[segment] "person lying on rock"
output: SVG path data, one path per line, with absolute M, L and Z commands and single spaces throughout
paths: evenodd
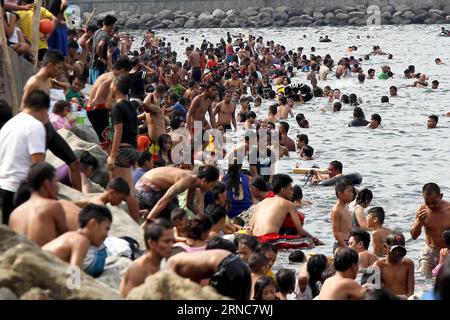
M 133 262 L 127 270 L 120 284 L 120 295 L 125 298 L 132 289 L 141 285 L 144 283 L 147 277 L 159 271 L 161 262 L 164 258 L 168 258 L 171 254 L 175 239 L 173 228 L 171 224 L 166 219 L 158 219 L 147 227 L 144 234 L 144 239 L 148 252 Z
M 75 231 L 70 231 L 65 233 L 43 246 L 42 249 L 50 252 L 62 260 L 74 266 L 77 266 L 87 273 L 94 277 L 98 276 L 103 272 L 107 255 L 106 248 L 103 243 L 107 236 L 112 222 L 112 215 L 109 209 L 101 205 L 93 204 L 89 204 L 81 210 L 79 217 L 79 229 Z
M 64 233 L 68 231 L 66 219 L 64 210 L 61 204 L 57 199 L 58 191 L 58 186 L 55 168 L 46 162 L 33 164 L 28 172 L 27 183 L 31 189 L 31 197 L 12 212 L 9 221 L 10 228 L 18 233 L 27 237 L 38 245 L 42 246 Z

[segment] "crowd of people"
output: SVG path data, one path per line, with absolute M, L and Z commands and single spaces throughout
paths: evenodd
M 295 140 L 290 137 L 287 119 L 294 116 L 299 128 L 309 128 L 309 123 L 298 107 L 313 99 L 323 99 L 331 111 L 338 112 L 345 106 L 353 108 L 353 119 L 348 125 L 381 128 L 381 116 L 373 113 L 368 121 L 355 94 L 342 94 L 339 88 L 318 87 L 329 78 L 357 78 L 359 82 L 392 78 L 394 74 L 386 63 L 378 73 L 373 69 L 363 70 L 364 63 L 374 55 L 386 55 L 388 60 L 394 58 L 375 45 L 371 53 L 357 57 L 358 47 L 349 47 L 349 57 L 319 56 L 313 46 L 308 57 L 305 48 L 290 49 L 273 41 L 264 41 L 263 37 L 226 34 L 216 45 L 205 40 L 197 47 L 182 37 L 187 46 L 183 56 L 172 50 L 170 43 L 149 29 L 138 50 L 132 50 L 134 39 L 115 26 L 116 18 L 109 15 L 82 30 L 68 30 L 64 23 L 65 1 L 56 1 L 50 10 L 42 8 L 41 17 L 55 21 L 55 31 L 40 39 L 38 57 L 30 51 L 32 5 L 28 0 L 21 4 L 1 0 L 10 47 L 30 61 L 38 60 L 39 71 L 26 82 L 19 114 L 13 116 L 5 101 L 0 103 L 0 197 L 3 222 L 47 251 L 93 276 L 101 275 L 108 255 L 125 255 L 134 260 L 122 279 L 119 292 L 123 298 L 161 268 L 161 261 L 167 259 L 166 269 L 204 285 L 210 285 L 223 295 L 241 300 L 382 299 L 408 298 L 415 294 L 414 263 L 408 258 L 404 234 L 384 226 L 385 212 L 381 206 L 369 208 L 373 195 L 369 189 L 356 189 L 354 181 L 345 178 L 341 161 L 331 161 L 326 172 L 311 171 L 311 183 L 334 184 L 337 201 L 331 210 L 331 232 L 336 240 L 329 256 L 318 254 L 306 258 L 302 251 L 324 243 L 304 228 L 305 216 L 300 209 L 307 205 L 300 186 L 294 185 L 290 175 L 275 172 L 275 162 L 294 151 L 304 160 L 311 160 L 314 152 L 306 134 L 298 134 Z M 418 209 L 410 235 L 416 240 L 424 229 L 426 242 L 419 264 L 420 272 L 436 278 L 435 286 L 424 296 L 433 299 L 449 299 L 450 206 L 436 183 L 423 185 L 423 203 Z M 79 123 L 74 114 L 86 114 L 82 122 L 91 126 L 100 146 L 108 153 L 107 163 L 101 163 L 86 150 L 77 156 L 57 130 L 73 130 Z M 129 216 L 143 228 L 146 248 L 136 248 L 136 239 L 107 237 L 113 218 L 107 205 L 116 206 L 126 201 Z M 272 269 L 279 249 L 296 249 L 289 258 L 292 263 L 300 263 L 302 267 L 298 277 L 293 270 L 283 268 L 274 273 Z M 108 166 L 109 180 L 102 194 L 91 196 L 90 178 L 99 166 Z M 58 200 L 58 183 L 63 183 L 86 194 L 83 201 Z M 410 65 L 404 72 L 405 78 L 413 80 L 412 87 L 428 87 L 428 77 Z M 242 141 L 231 148 L 225 148 L 229 131 L 242 132 Z M 47 149 L 66 164 L 57 169 L 44 161 Z M 257 119 L 256 112 L 263 102 L 270 104 L 266 118 Z M 430 115 L 427 124 L 429 129 L 437 127 L 438 115 Z M 296 83 L 293 79 L 301 72 L 311 84 Z M 397 96 L 397 87 L 389 87 L 390 98 Z M 228 160 L 225 169 L 218 164 L 221 158 Z M 81 93 L 86 85 L 90 88 L 88 96 Z M 434 80 L 431 88 L 438 90 L 439 81 Z M 389 96 L 383 96 L 380 101 L 389 102 Z M 52 36 L 65 39 L 52 41 Z

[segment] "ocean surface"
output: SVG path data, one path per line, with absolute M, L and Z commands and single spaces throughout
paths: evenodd
M 379 45 L 383 51 L 393 54 L 393 59 L 388 61 L 387 56 L 375 56 L 361 64 L 365 74 L 369 68 L 374 68 L 378 73 L 382 64 L 388 64 L 396 75 L 391 80 L 368 80 L 361 86 L 355 78 L 338 80 L 330 74 L 327 81 L 319 81 L 319 87 L 339 88 L 343 94 L 355 93 L 362 101 L 361 106 L 368 120 L 373 112 L 382 116 L 382 129 L 371 130 L 364 127 L 351 128 L 347 124 L 352 118 L 352 108 L 344 104 L 341 112 L 333 113 L 324 98 L 318 98 L 294 108 L 294 114 L 303 113 L 310 124 L 310 129 L 299 129 L 294 117 L 287 120 L 291 127 L 289 135 L 293 140 L 298 133 L 306 133 L 314 150 L 314 161 L 301 161 L 295 152 L 290 153 L 290 158 L 282 159 L 277 164 L 277 173 L 289 173 L 296 184 L 302 187 L 305 199 L 313 201 L 313 205 L 302 208 L 306 216 L 304 228 L 318 237 L 326 244 L 309 251 L 331 255 L 333 242 L 330 212 L 336 201 L 334 187 L 305 186 L 303 175 L 290 174 L 297 162 L 303 167 L 319 166 L 324 169 L 331 160 L 340 160 L 344 166 L 344 173 L 358 172 L 364 177 L 361 186 L 371 189 L 375 197 L 370 206 L 382 206 L 386 213 L 385 226 L 402 231 L 407 239 L 407 256 L 413 259 L 417 268 L 419 255 L 424 245 L 424 235 L 413 241 L 408 230 L 413 223 L 416 209 L 422 202 L 421 189 L 424 183 L 433 182 L 439 184 L 447 200 L 450 192 L 450 117 L 441 116 L 450 110 L 450 38 L 438 36 L 441 25 L 408 25 L 401 26 L 286 28 L 244 29 L 191 29 L 157 31 L 157 36 L 165 38 L 179 54 L 178 61 L 185 61 L 184 50 L 187 44 L 181 41 L 181 37 L 187 37 L 189 42 L 199 47 L 204 38 L 215 44 L 229 31 L 234 35 L 241 33 L 264 37 L 264 41 L 273 40 L 293 50 L 300 46 L 305 48 L 303 53 L 309 55 L 311 46 L 316 47 L 316 53 L 324 57 L 328 52 L 336 62 L 342 57 L 348 56 L 347 47 L 354 45 L 359 47 L 353 54 L 356 59 L 371 52 L 374 45 Z M 405 85 L 412 84 L 413 80 L 403 79 L 403 71 L 411 64 L 415 65 L 416 71 L 429 75 L 430 88 L 401 88 Z M 284 267 L 293 268 L 298 271 L 298 266 L 288 264 L 288 252 L 280 252 L 274 270 Z M 389 88 L 392 84 L 398 87 L 399 97 L 391 98 L 389 104 L 380 104 L 381 95 L 389 95 Z M 432 285 L 432 279 L 426 279 L 416 272 L 416 292 Z M 430 130 L 426 127 L 427 117 L 432 114 L 439 115 L 438 128 Z M 269 103 L 263 102 L 261 109 L 251 108 L 258 114 L 258 119 L 266 117 Z M 135 33 L 134 49 L 138 49 L 142 38 L 142 33 Z M 306 75 L 300 72 L 293 82 L 306 83 Z M 327 35 L 332 39 L 332 43 L 318 43 L 319 37 Z M 431 80 L 440 80 L 439 90 L 431 90 Z M 433 60 L 438 57 L 449 64 L 437 65 Z M 237 143 L 240 138 L 238 134 L 234 139 Z

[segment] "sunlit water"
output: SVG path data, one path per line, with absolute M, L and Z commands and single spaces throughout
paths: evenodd
M 435 65 L 434 58 L 439 57 L 450 62 L 450 38 L 438 36 L 440 26 L 410 25 L 405 26 L 356 27 L 293 28 L 286 28 L 250 30 L 253 35 L 285 45 L 288 50 L 303 46 L 307 55 L 311 46 L 316 46 L 316 54 L 323 56 L 329 52 L 336 62 L 340 57 L 348 56 L 346 49 L 351 45 L 359 46 L 355 54 L 356 59 L 370 52 L 373 45 L 380 45 L 383 51 L 394 54 L 394 60 L 388 60 L 386 56 L 376 56 L 361 64 L 365 72 L 372 67 L 378 72 L 382 64 L 388 63 L 396 76 L 390 80 L 367 80 L 364 85 L 359 85 L 357 79 L 339 80 L 330 75 L 328 81 L 319 81 L 319 87 L 329 86 L 341 89 L 343 94 L 354 93 L 363 100 L 362 107 L 368 119 L 372 113 L 380 113 L 384 129 L 351 128 L 346 125 L 352 119 L 352 108 L 345 105 L 340 113 L 320 110 L 328 104 L 323 98 L 317 98 L 294 109 L 295 113 L 304 113 L 310 124 L 310 129 L 300 129 L 293 118 L 287 120 L 291 126 L 289 134 L 294 140 L 297 133 L 306 133 L 314 150 L 314 161 L 300 161 L 301 166 L 317 165 L 324 168 L 333 160 L 340 160 L 344 166 L 344 173 L 359 172 L 364 176 L 362 186 L 373 190 L 374 197 L 371 206 L 382 206 L 387 214 L 385 225 L 390 228 L 397 228 L 405 234 L 407 241 L 408 256 L 413 259 L 417 267 L 419 254 L 424 244 L 424 235 L 415 241 L 410 238 L 409 229 L 414 220 L 415 209 L 422 202 L 421 187 L 428 182 L 438 182 L 446 196 L 450 189 L 450 168 L 449 119 L 440 115 L 450 111 L 449 98 L 450 73 L 449 65 Z M 306 215 L 305 228 L 325 242 L 325 246 L 314 248 L 311 252 L 331 255 L 333 240 L 330 211 L 336 200 L 333 187 L 304 186 L 303 175 L 290 174 L 294 182 L 302 186 L 305 199 L 312 200 L 314 204 L 302 210 Z M 183 54 L 186 44 L 179 39 L 183 36 L 189 38 L 189 42 L 199 46 L 203 38 L 215 44 L 229 30 L 233 35 L 242 32 L 248 34 L 249 30 L 237 29 L 184 29 L 159 31 L 158 36 L 165 38 L 179 54 L 179 60 L 185 61 Z M 388 95 L 390 85 L 403 86 L 414 81 L 402 78 L 404 68 L 413 63 L 418 71 L 430 76 L 429 82 L 436 79 L 441 82 L 438 90 L 410 88 L 399 88 L 399 98 L 391 98 L 391 104 L 380 104 L 381 95 Z M 299 160 L 297 153 L 291 153 L 291 157 L 280 161 L 277 165 L 277 172 L 288 174 Z M 435 113 L 440 116 L 437 130 L 428 130 L 426 126 L 427 116 Z M 432 284 L 431 279 L 425 279 L 416 271 L 416 292 Z M 281 252 L 277 260 L 274 270 L 284 266 L 294 268 L 288 262 L 288 252 Z M 255 110 L 259 118 L 266 117 L 269 103 L 265 102 L 259 110 Z M 318 43 L 318 37 L 327 34 L 332 43 Z M 294 82 L 306 82 L 306 74 L 300 73 Z M 140 34 L 135 34 L 140 43 Z M 308 36 L 305 40 L 303 34 Z

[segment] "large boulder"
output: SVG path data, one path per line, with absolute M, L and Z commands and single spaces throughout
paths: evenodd
M 156 17 L 161 20 L 165 19 L 172 20 L 175 18 L 175 13 L 174 15 L 173 11 L 166 9 L 163 10 L 156 14 Z
M 280 7 L 276 7 L 275 10 L 275 11 L 287 13 L 286 14 L 292 9 L 290 7 L 286 6 L 278 6 Z
M 16 294 L 10 289 L 5 287 L 1 287 L 3 288 L 0 288 L 0 301 L 7 300 L 17 300 L 18 298 Z
M 209 286 L 203 287 L 189 279 L 183 278 L 172 272 L 168 271 L 161 271 L 146 278 L 144 284 L 131 290 L 126 298 L 129 300 L 227 300 L 227 298 L 217 293 L 215 289 Z
M 277 20 L 279 21 L 275 21 L 274 26 L 278 27 L 282 27 L 286 25 L 286 20 Z
M 262 8 L 258 11 L 261 13 L 263 12 L 271 14 L 276 11 L 275 10 L 275 9 L 271 7 L 266 7 Z
M 319 12 L 314 12 L 313 17 L 315 20 L 324 19 L 325 17 L 325 15 L 323 13 Z
M 231 9 L 226 12 L 227 16 L 234 15 L 238 15 L 238 11 L 235 9 Z
M 242 17 L 248 17 L 257 16 L 259 12 L 258 11 L 251 8 L 246 8 L 248 9 L 245 9 L 239 12 L 239 15 Z
M 132 14 L 131 13 L 130 11 L 121 11 L 120 13 L 119 11 L 119 16 L 122 17 L 122 16 L 124 17 L 128 17 Z
M 140 20 L 136 18 L 129 18 L 125 24 L 125 26 L 126 28 L 134 30 L 139 29 L 139 28 L 141 25 L 142 24 Z
M 313 8 L 309 7 L 305 7 L 302 9 L 303 13 L 304 13 L 308 15 L 309 15 L 313 14 L 314 10 Z
M 175 19 L 174 18 L 174 22 L 177 26 L 182 27 L 183 27 L 186 21 L 186 19 L 182 17 L 180 17 Z
M 144 14 L 140 16 L 140 20 L 142 24 L 146 24 L 149 21 L 153 19 L 154 19 L 154 15 L 152 14 Z
M 184 26 L 184 28 L 194 28 L 196 26 L 197 22 L 197 20 L 195 19 L 190 19 L 188 20 L 187 20 Z
M 49 253 L 44 251 L 39 247 L 26 238 L 16 233 L 4 225 L 0 225 L 0 288 L 5 287 L 12 291 L 16 296 L 20 296 L 26 298 L 31 296 L 30 290 L 45 292 L 49 299 L 71 300 L 75 299 L 110 300 L 120 299 L 117 292 L 83 272 L 80 273 L 80 278 L 79 289 L 71 289 L 70 274 L 66 273 L 69 267 L 69 265 Z
M 108 15 L 116 16 L 116 11 L 112 10 L 113 11 L 109 11 L 101 13 L 96 16 L 97 19 L 103 19 Z
M 105 187 L 109 179 L 107 166 L 105 165 L 108 157 L 107 153 L 97 144 L 88 142 L 83 140 L 78 137 L 72 132 L 68 130 L 64 129 L 60 129 L 58 132 L 61 136 L 70 146 L 78 158 L 83 151 L 87 151 L 93 156 L 97 159 L 100 165 L 95 171 L 93 177 L 92 175 L 91 180 L 100 185 Z M 47 151 L 46 161 L 51 164 L 56 168 L 57 168 L 64 164 L 63 161 L 58 158 L 51 153 L 51 151 Z
M 97 279 L 99 281 L 118 292 L 120 287 L 121 280 L 122 280 L 124 275 L 128 268 L 132 264 L 132 260 L 124 257 L 111 256 L 106 259 L 105 268 L 103 272 Z
M 284 12 L 278 11 L 279 12 L 274 12 L 272 16 L 272 17 L 275 21 L 279 21 L 282 20 L 287 21 L 289 19 L 289 15 L 288 14 Z
M 424 22 L 428 17 L 429 19 L 429 14 L 427 13 L 421 13 L 423 14 L 418 14 L 413 18 L 413 22 L 416 23 L 420 24 L 424 23 Z
M 151 20 L 146 23 L 146 26 L 151 28 L 157 25 L 160 25 L 161 23 L 162 22 L 158 19 L 153 19 L 155 20 Z
M 348 13 L 349 17 L 349 19 L 357 18 L 360 19 L 364 18 L 366 15 L 366 13 L 361 11 L 356 11 Z
M 391 5 L 385 5 L 387 6 L 383 6 L 381 9 L 381 12 L 389 12 L 391 15 L 395 13 L 396 9 L 395 11 L 395 6 Z
M 214 18 L 223 19 L 227 16 L 225 12 L 224 11 L 220 9 L 217 9 L 213 11 L 212 15 Z
M 349 17 L 350 16 L 346 13 L 339 13 L 337 14 L 336 14 L 335 18 L 339 21 L 341 22 L 348 21 Z
M 124 16 L 119 16 L 117 19 L 117 20 L 116 24 L 120 26 L 126 25 L 125 24 L 128 19 L 128 17 Z M 95 134 L 95 131 L 94 132 Z M 98 137 L 97 138 L 98 140 Z
M 270 17 L 266 17 L 261 20 L 261 26 L 264 27 L 268 27 L 273 25 L 275 21 L 274 19 Z

